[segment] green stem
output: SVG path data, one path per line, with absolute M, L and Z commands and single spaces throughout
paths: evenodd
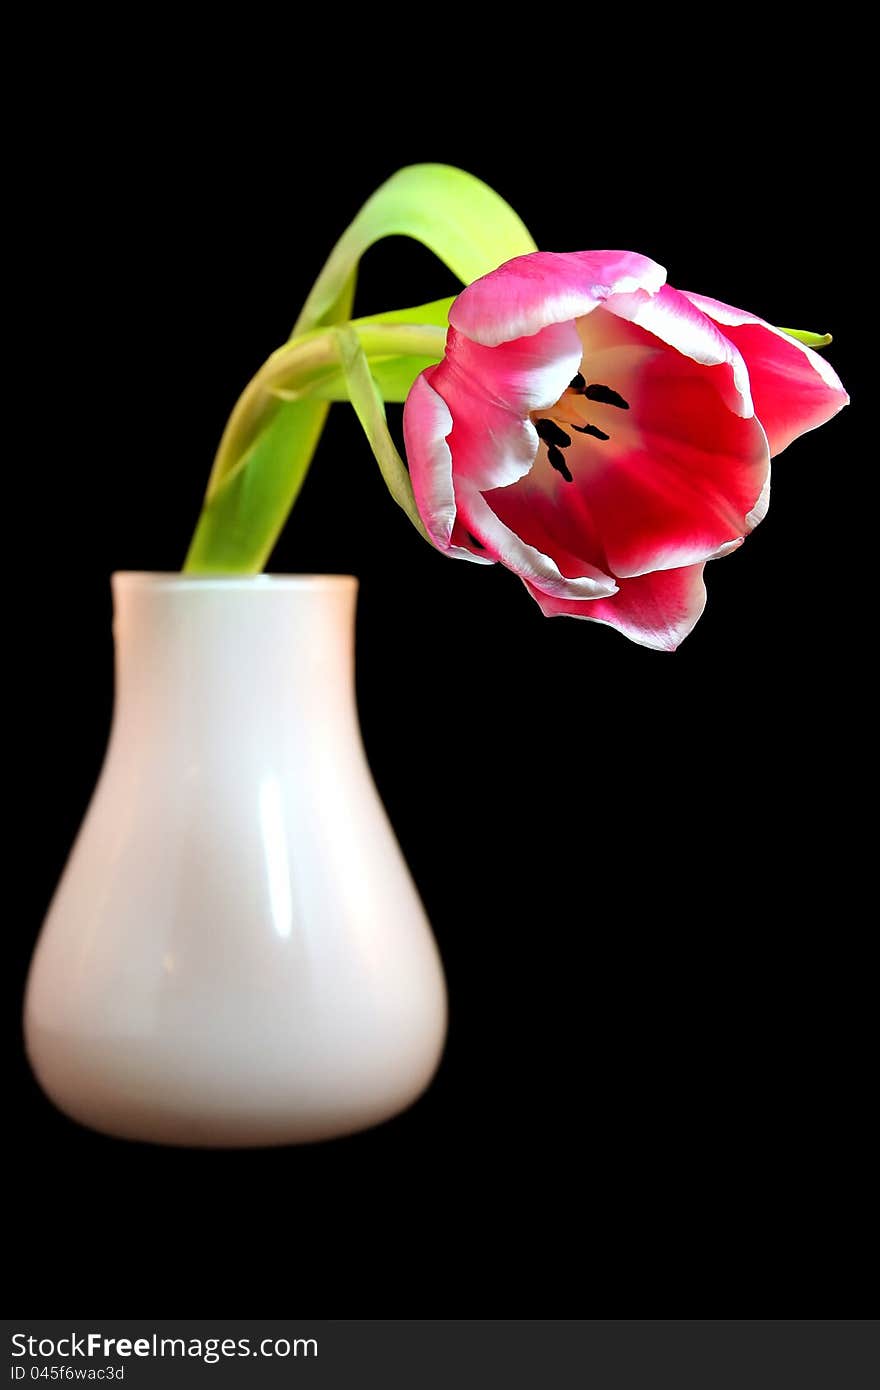
M 441 359 L 447 331 L 442 326 L 427 324 L 391 324 L 362 321 L 341 327 L 323 327 L 295 338 L 272 353 L 245 389 L 233 409 L 220 442 L 208 482 L 203 509 L 184 566 L 187 573 L 257 572 L 263 567 L 301 487 L 326 416 L 327 401 L 316 399 L 318 389 L 336 377 L 346 378 L 351 352 L 346 346 L 353 334 L 364 358 L 377 363 L 401 357 Z
M 290 342 L 270 356 L 242 392 L 227 421 L 213 464 L 206 491 L 206 502 L 210 502 L 225 479 L 246 460 L 248 440 L 256 436 L 271 404 L 275 387 L 284 387 L 288 380 L 305 382 L 310 378 L 320 378 L 321 370 L 338 365 L 338 345 L 332 331 L 327 329 Z
M 211 501 L 221 483 L 246 461 L 247 450 L 265 418 L 267 410 L 275 400 L 299 400 L 308 395 L 313 386 L 342 369 L 340 341 L 336 328 L 330 327 L 293 339 L 271 354 L 241 395 L 229 418 L 219 445 L 206 490 L 206 501 Z M 446 334 L 445 329 L 429 325 L 358 323 L 351 324 L 368 359 L 402 356 L 432 356 L 439 360 L 443 355 Z

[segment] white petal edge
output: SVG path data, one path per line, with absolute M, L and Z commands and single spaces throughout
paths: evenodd
M 411 480 L 419 513 L 432 540 L 443 553 L 479 564 L 493 564 L 492 558 L 477 555 L 463 547 L 451 544 L 451 538 L 457 515 L 452 468 L 452 457 L 447 439 L 453 428 L 453 420 L 446 403 L 422 373 L 415 381 L 408 396 L 404 413 L 404 433 Z
M 527 543 L 502 522 L 478 490 L 459 491 L 458 499 L 459 509 L 463 523 L 493 554 L 500 563 L 549 596 L 568 599 L 584 599 L 609 597 L 619 591 L 615 580 L 594 566 L 583 563 L 584 575 L 572 577 L 564 576 L 551 558 Z

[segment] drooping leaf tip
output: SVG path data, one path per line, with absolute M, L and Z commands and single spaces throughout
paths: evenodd
M 801 342 L 805 345 L 815 349 L 826 347 L 832 343 L 832 335 L 828 333 L 820 335 L 809 331 L 782 328 L 781 331 Z

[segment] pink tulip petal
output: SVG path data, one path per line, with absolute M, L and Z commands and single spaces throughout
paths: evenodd
M 436 368 L 429 368 L 416 379 L 409 393 L 404 410 L 404 437 L 414 495 L 419 513 L 431 538 L 439 549 L 449 554 L 478 563 L 492 563 L 491 558 L 474 553 L 466 547 L 452 543 L 453 532 L 456 527 L 456 508 L 452 471 L 452 456 L 446 439 L 453 429 L 453 419 L 446 404 L 430 384 Z
M 495 347 L 487 347 L 473 341 L 453 328 L 448 331 L 444 361 L 439 366 L 440 377 L 435 383 L 435 388 L 445 394 L 443 383 L 452 383 L 454 389 L 464 386 L 489 402 L 521 415 L 550 406 L 559 398 L 579 368 L 582 354 L 582 345 L 576 322 L 568 321 L 552 324 L 529 336 L 505 342 Z
M 445 402 L 455 424 L 449 436 L 456 480 L 466 480 L 481 490 L 510 485 L 529 471 L 534 461 L 539 441 L 528 412 L 547 407 L 558 399 L 579 367 L 582 351 L 580 336 L 573 322 L 550 326 L 535 335 L 494 348 L 482 347 L 450 329 L 444 360 L 431 371 L 430 386 Z
M 564 557 L 577 556 L 607 573 L 626 578 L 657 569 L 678 569 L 730 551 L 757 522 L 769 468 L 768 445 L 758 420 L 732 414 L 719 391 L 718 371 L 663 347 L 645 331 L 600 309 L 581 326 L 585 349 L 582 370 L 589 382 L 601 383 L 627 402 L 628 409 L 570 394 L 553 415 L 572 440 L 563 453 L 571 482 L 552 468 L 543 445 L 529 474 L 513 486 L 489 491 L 488 502 L 507 527 L 562 566 Z M 608 436 L 605 440 L 580 432 L 585 420 Z
M 474 342 L 491 347 L 536 333 L 545 326 L 585 316 L 611 295 L 627 293 L 645 298 L 655 293 L 665 281 L 666 270 L 645 256 L 625 251 L 592 251 L 569 253 L 539 252 L 517 257 L 466 287 L 451 306 L 449 318 L 452 326 Z
M 574 483 L 603 540 L 603 559 L 616 577 L 631 577 L 658 569 L 676 569 L 703 561 L 750 531 L 769 471 L 769 449 L 759 421 L 734 416 L 720 399 L 706 369 L 681 370 L 681 360 L 664 353 L 645 371 L 632 411 L 632 425 L 619 426 L 607 442 L 578 436 L 567 453 Z M 560 482 L 553 480 L 560 507 L 565 505 Z
M 545 594 L 574 599 L 590 598 L 615 593 L 617 586 L 615 581 L 595 565 L 577 556 L 561 557 L 571 561 L 570 573 L 563 571 L 555 560 L 535 546 L 529 544 L 498 517 L 482 494 L 466 486 L 457 490 L 457 501 L 461 522 L 491 558 L 498 561 Z M 499 491 L 503 495 L 509 490 L 503 489 Z
M 737 346 L 686 296 L 669 285 L 665 285 L 652 297 L 621 293 L 609 299 L 605 307 L 610 312 L 645 330 L 653 336 L 701 366 L 714 366 L 723 369 L 719 375 L 719 388 L 730 409 L 746 419 L 754 413 L 747 366 Z
M 529 472 L 534 462 L 539 442 L 534 426 L 529 418 L 520 416 L 469 390 L 464 383 L 450 381 L 450 377 L 439 372 L 434 383 L 449 405 L 454 423 L 447 442 L 452 453 L 455 480 L 483 490 L 511 485 Z
M 684 568 L 656 572 L 621 581 L 618 592 L 611 597 L 579 602 L 550 597 L 531 585 L 526 585 L 546 616 L 569 616 L 610 625 L 638 644 L 658 650 L 673 651 L 692 630 L 703 611 L 706 599 L 702 563 Z
M 756 412 L 768 436 L 772 456 L 778 454 L 800 435 L 825 423 L 849 402 L 849 397 L 832 367 L 821 355 L 760 318 L 705 296 L 684 292 L 692 303 L 722 326 L 725 334 L 739 349 L 748 367 Z

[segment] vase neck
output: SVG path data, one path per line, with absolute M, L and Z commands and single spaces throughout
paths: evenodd
M 115 574 L 113 582 L 117 685 L 116 719 L 134 712 L 139 720 L 153 708 L 167 722 L 188 725 L 226 713 L 241 723 L 294 715 L 294 710 L 320 712 L 325 720 L 354 710 L 353 656 L 357 581 L 348 577 L 201 579 L 179 576 Z

